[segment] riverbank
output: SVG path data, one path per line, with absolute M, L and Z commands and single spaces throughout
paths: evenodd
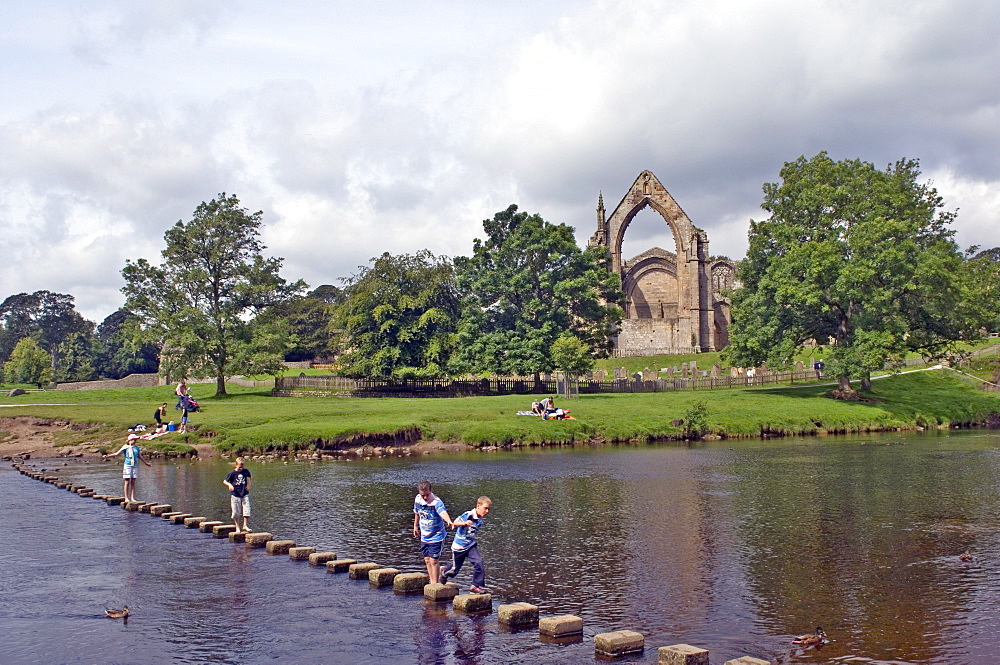
M 196 394 L 205 411 L 193 414 L 194 432 L 176 432 L 143 444 L 149 453 L 210 455 L 293 451 L 308 454 L 341 454 L 347 451 L 404 450 L 409 454 L 459 447 L 500 447 L 652 442 L 685 439 L 700 410 L 706 436 L 728 439 L 988 425 L 1000 419 L 1000 396 L 979 391 L 971 382 L 952 372 L 924 371 L 881 379 L 857 402 L 829 398 L 830 385 L 809 384 L 792 386 L 634 394 L 587 395 L 572 401 L 557 400 L 559 406 L 570 409 L 576 420 L 554 421 L 515 414 L 529 406 L 532 396 L 513 396 L 436 399 L 274 398 L 265 391 L 234 387 L 227 397 Z M 23 452 L 33 447 L 60 455 L 94 454 L 119 447 L 129 426 L 150 421 L 154 405 L 169 400 L 169 386 L 55 394 L 50 392 L 0 398 L 0 419 L 30 419 L 13 426 L 0 423 L 0 451 Z

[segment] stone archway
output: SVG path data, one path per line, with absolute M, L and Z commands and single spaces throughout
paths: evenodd
M 683 210 L 651 171 L 641 172 L 619 204 L 606 216 L 602 193 L 599 197 L 597 212 L 597 230 L 588 243 L 607 248 L 611 259 L 611 269 L 620 276 L 627 299 L 626 312 L 616 343 L 617 354 L 624 356 L 704 352 L 721 348 L 728 339 L 728 303 L 717 304 L 712 281 L 714 263 L 709 258 L 707 234 L 694 225 Z M 634 257 L 622 257 L 623 237 L 636 214 L 648 207 L 656 212 L 670 228 L 674 239 L 674 250 L 654 247 Z

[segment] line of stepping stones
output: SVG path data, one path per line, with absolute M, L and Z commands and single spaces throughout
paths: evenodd
M 171 505 L 152 502 L 126 501 L 124 497 L 101 495 L 91 488 L 64 480 L 26 465 L 23 457 L 13 457 L 12 464 L 20 473 L 82 496 L 104 501 L 110 506 L 120 506 L 126 511 L 146 513 L 188 528 L 196 528 L 219 539 L 226 538 L 233 543 L 244 543 L 249 548 L 263 548 L 268 554 L 287 554 L 293 561 L 308 561 L 310 566 L 325 567 L 328 573 L 347 573 L 351 580 L 368 580 L 372 587 L 392 587 L 395 592 L 403 594 L 422 593 L 426 599 L 437 602 L 451 601 L 456 610 L 469 613 L 492 611 L 492 595 L 488 593 L 460 594 L 456 583 L 430 583 L 427 573 L 405 572 L 373 562 L 359 562 L 353 559 L 338 558 L 335 552 L 319 552 L 316 547 L 300 546 L 293 540 L 277 539 L 268 532 L 237 532 L 234 525 L 174 510 Z M 569 615 L 539 617 L 539 607 L 525 602 L 516 602 L 497 606 L 498 621 L 508 627 L 518 629 L 536 626 L 543 641 L 563 644 L 582 641 L 583 622 L 580 617 Z M 645 651 L 645 640 L 642 634 L 630 629 L 594 634 L 595 651 L 598 656 L 612 659 Z M 709 650 L 685 644 L 678 644 L 658 648 L 658 665 L 709 665 Z M 724 665 L 771 665 L 770 661 L 747 656 L 726 661 Z

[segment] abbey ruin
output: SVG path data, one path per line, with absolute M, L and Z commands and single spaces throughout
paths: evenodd
M 607 248 L 611 261 L 611 269 L 620 276 L 626 297 L 625 315 L 616 343 L 616 356 L 634 356 L 704 352 L 719 350 L 727 345 L 731 303 L 725 293 L 735 286 L 736 263 L 728 260 L 710 259 L 707 234 L 695 226 L 670 194 L 649 170 L 641 172 L 618 205 L 606 216 L 602 193 L 598 200 L 596 232 L 588 244 Z M 647 206 L 660 215 L 672 232 L 675 246 L 672 251 L 655 246 L 631 258 L 622 256 L 622 245 L 625 234 L 634 217 Z

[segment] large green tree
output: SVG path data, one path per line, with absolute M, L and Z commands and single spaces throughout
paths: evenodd
M 448 374 L 459 314 L 459 303 L 451 261 L 424 250 L 416 253 L 393 256 L 386 253 L 360 268 L 358 273 L 345 281 L 342 303 L 336 311 L 332 327 L 339 330 L 342 353 L 339 360 L 343 373 L 349 376 L 379 378 L 436 377 Z
M 623 315 L 620 279 L 608 270 L 608 258 L 603 248 L 593 247 L 581 250 L 575 241 L 572 226 L 548 223 L 538 215 L 530 215 L 512 206 L 483 222 L 486 240 L 474 240 L 473 256 L 455 258 L 456 273 L 462 298 L 462 317 L 459 328 L 458 358 L 465 369 L 509 375 L 526 375 L 556 369 L 550 350 L 553 344 L 563 333 L 571 333 L 590 348 L 595 357 L 605 354 L 612 348 L 614 334 Z
M 302 296 L 296 297 L 269 310 L 265 316 L 284 320 L 292 336 L 293 345 L 285 354 L 285 361 L 304 361 L 329 357 L 334 353 L 336 340 L 330 325 L 336 308 L 342 301 L 342 290 L 332 285 L 322 285 Z
M 226 395 L 225 377 L 237 374 L 271 373 L 278 370 L 288 343 L 287 333 L 277 321 L 254 322 L 255 314 L 298 294 L 305 286 L 301 280 L 291 284 L 278 275 L 283 259 L 263 257 L 264 245 L 258 240 L 263 212 L 249 213 L 235 197 L 221 193 L 218 198 L 199 204 L 190 222 L 179 221 L 166 232 L 161 265 L 154 265 L 143 259 L 128 261 L 122 273 L 126 283 L 122 290 L 126 296 L 125 308 L 139 317 L 135 330 L 140 340 L 157 344 L 162 348 L 160 370 L 183 376 L 213 376 L 216 380 L 216 395 Z
M 97 373 L 102 377 L 118 379 L 133 373 L 158 373 L 160 348 L 156 344 L 141 340 L 141 336 L 132 333 L 140 325 L 139 317 L 128 311 L 120 309 L 105 318 L 96 328 L 95 339 L 97 350 L 95 361 Z
M 32 336 L 48 352 L 54 371 L 58 362 L 59 346 L 68 338 L 77 334 L 82 334 L 88 337 L 93 334 L 94 324 L 84 318 L 75 310 L 74 299 L 72 295 L 41 290 L 31 293 L 22 293 L 10 296 L 0 303 L 0 319 L 3 323 L 4 334 L 1 339 L 0 359 L 8 358 L 16 344 L 25 337 Z
M 44 383 L 52 380 L 51 356 L 31 337 L 24 337 L 17 343 L 10 356 L 10 360 L 5 363 L 4 372 L 5 380 L 10 383 L 23 383 L 36 384 L 39 388 Z
M 882 170 L 860 160 L 833 161 L 824 151 L 809 160 L 803 157 L 784 165 L 778 182 L 765 184 L 762 208 L 771 215 L 762 221 L 751 221 L 748 253 L 738 272 L 743 286 L 734 293 L 728 357 L 736 365 L 754 366 L 766 360 L 770 366 L 786 366 L 796 350 L 811 340 L 835 342 L 826 360 L 826 371 L 838 377 L 841 390 L 852 391 L 851 379 L 859 379 L 867 389 L 870 373 L 914 350 L 931 357 L 947 352 L 957 340 L 975 336 L 979 320 L 969 306 L 963 286 L 963 257 L 952 239 L 953 232 L 948 226 L 955 214 L 944 210 L 942 199 L 931 185 L 919 182 L 919 162 L 903 159 Z

